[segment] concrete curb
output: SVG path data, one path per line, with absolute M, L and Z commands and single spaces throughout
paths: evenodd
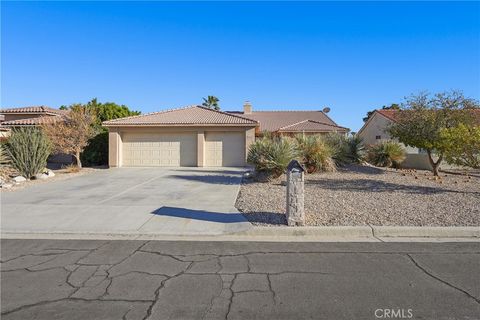
M 153 233 L 125 232 L 112 233 L 108 232 L 94 232 L 90 233 L 84 232 L 31 232 L 23 231 L 1 232 L 1 238 L 6 239 L 64 239 L 131 240 L 155 240 L 178 241 L 235 241 L 302 242 L 381 242 L 430 241 L 434 242 L 463 241 L 480 241 L 480 227 L 412 227 L 378 226 L 330 226 L 308 227 L 292 227 L 282 226 L 280 227 L 254 227 L 246 231 L 231 234 L 211 235 L 173 235 Z
M 390 226 L 372 226 L 374 236 L 379 237 L 435 237 L 448 238 L 453 237 L 460 238 L 464 237 L 469 238 L 480 238 L 480 227 L 427 227 L 429 226 L 422 227 L 408 226 L 404 227 Z

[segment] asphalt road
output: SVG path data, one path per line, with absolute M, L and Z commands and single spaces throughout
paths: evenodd
M 480 243 L 285 243 L 217 242 L 109 241 L 51 240 L 1 240 L 1 304 L 2 320 L 19 319 L 69 319 L 283 319 L 480 319 Z

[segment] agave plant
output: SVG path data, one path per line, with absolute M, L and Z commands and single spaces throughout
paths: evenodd
M 405 150 L 399 143 L 391 141 L 388 141 L 374 145 L 369 148 L 367 157 L 369 162 L 375 166 L 386 167 L 399 167 L 401 163 L 405 160 L 406 156 Z
M 258 140 L 253 144 L 250 147 L 247 159 L 247 162 L 255 166 L 256 171 L 260 174 L 267 180 L 278 177 L 284 173 L 290 161 L 296 158 L 298 154 L 295 144 L 291 139 L 284 137 L 277 137 L 272 139 L 268 138 L 263 138 Z
M 311 173 L 319 171 L 335 171 L 336 167 L 333 159 L 332 158 L 332 150 L 328 144 L 324 140 L 321 136 L 317 135 L 299 135 L 295 137 L 300 155 L 308 173 Z

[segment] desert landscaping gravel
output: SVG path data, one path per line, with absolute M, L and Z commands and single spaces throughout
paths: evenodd
M 344 225 L 427 226 L 480 226 L 480 175 L 463 175 L 442 173 L 440 178 L 435 179 L 430 172 L 417 170 L 398 170 L 359 166 L 351 166 L 337 170 L 337 172 L 312 174 L 305 177 L 305 208 L 307 225 Z M 254 225 L 286 225 L 285 210 L 285 176 L 268 183 L 256 182 L 252 179 L 244 179 L 237 201 L 236 206 Z

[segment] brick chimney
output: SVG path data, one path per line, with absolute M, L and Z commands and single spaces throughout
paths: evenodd
M 249 101 L 245 101 L 244 105 L 243 106 L 243 113 L 246 114 L 251 114 L 252 112 L 252 106 L 250 102 Z

